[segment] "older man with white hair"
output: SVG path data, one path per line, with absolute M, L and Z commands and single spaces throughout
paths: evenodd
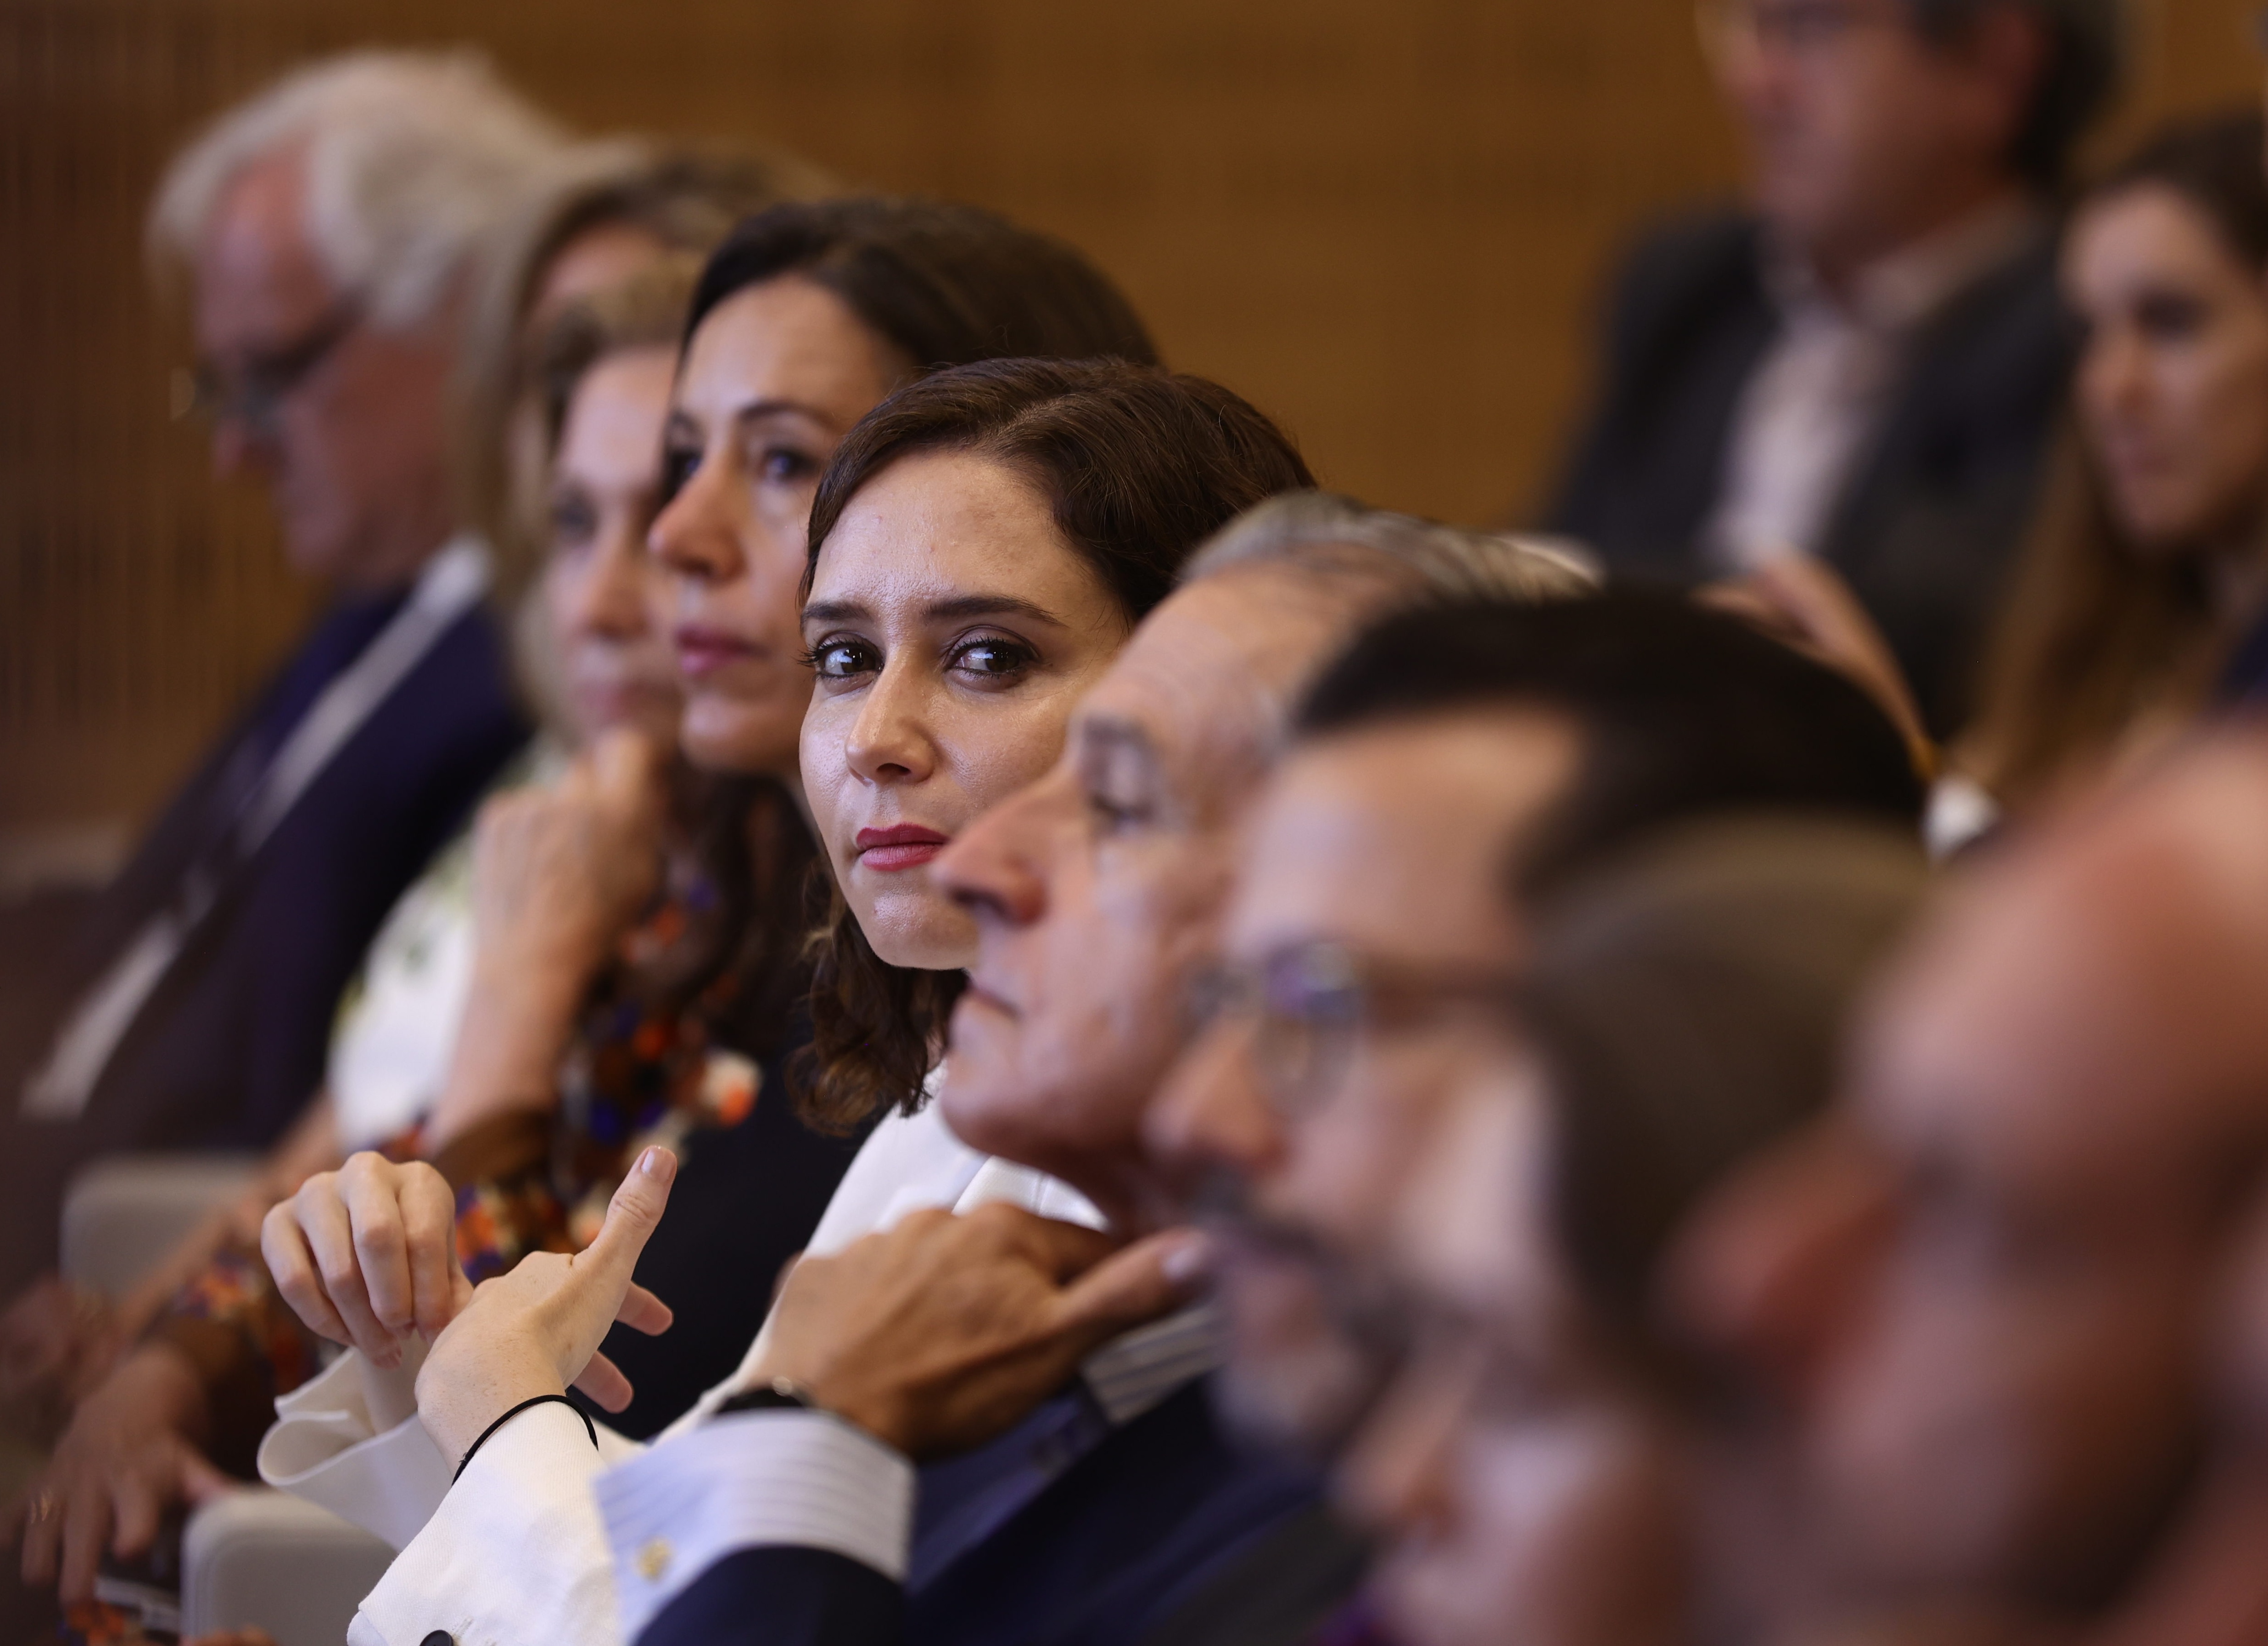
M 553 126 L 468 55 L 363 52 L 310 65 L 222 116 L 174 159 L 149 220 L 152 262 L 189 298 L 217 469 L 257 476 L 270 492 L 291 565 L 325 587 L 330 601 L 299 646 L 172 801 L 122 876 L 94 905 L 74 955 L 56 957 L 51 1040 L 0 1052 L 9 1164 L 0 1295 L 11 1293 L 54 1258 L 58 1192 L 72 1166 L 98 1153 L 127 1148 L 257 1147 L 273 1140 L 317 1089 L 336 1000 L 388 907 L 525 736 L 498 627 L 484 606 L 486 551 L 456 520 L 445 439 L 462 294 L 484 235 L 539 181 L 563 143 Z

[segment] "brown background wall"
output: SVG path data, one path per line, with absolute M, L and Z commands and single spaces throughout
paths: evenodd
M 1176 365 L 1226 380 L 1292 426 L 1327 484 L 1454 520 L 1498 517 L 1534 496 L 1580 395 L 1593 284 L 1618 240 L 1649 212 L 1730 187 L 1734 155 L 1704 78 L 1686 0 L 0 0 L 0 837 L 21 845 L 59 824 L 143 816 L 295 628 L 306 598 L 284 578 L 258 497 L 211 483 L 196 431 L 168 418 L 168 373 L 187 357 L 179 326 L 146 296 L 136 262 L 139 213 L 165 153 L 196 121 L 303 55 L 366 42 L 479 42 L 530 92 L 585 128 L 747 135 L 796 149 L 854 181 L 984 203 L 1081 243 L 1126 284 Z M 2144 70 L 2117 128 L 2125 134 L 2170 108 L 2255 95 L 2261 70 L 2246 33 L 2257 0 L 2163 0 L 2146 15 Z

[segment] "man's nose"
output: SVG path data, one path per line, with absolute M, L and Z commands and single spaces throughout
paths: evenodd
M 243 476 L 264 476 L 274 472 L 277 466 L 273 439 L 239 416 L 230 412 L 220 417 L 213 426 L 210 438 L 212 466 L 217 477 L 232 478 Z
M 1046 882 L 1039 865 L 1043 840 L 1042 782 L 990 809 L 946 849 L 932 866 L 932 880 L 955 902 L 980 918 L 1014 926 L 1035 925 L 1047 910 Z
M 1896 1223 L 1895 1185 L 1886 1166 L 1847 1126 L 1839 1120 L 1826 1123 L 1751 1165 L 1712 1197 L 1679 1239 L 1668 1271 L 1673 1304 L 1702 1338 L 1734 1356 L 1784 1393 L 1803 1400 L 1838 1358 L 1862 1314 L 1868 1285 L 1877 1273 Z
M 1452 1517 L 1454 1498 L 1453 1466 L 1472 1391 L 1481 1372 L 1477 1352 L 1459 1348 L 1444 1365 L 1430 1355 L 1406 1367 L 1354 1437 L 1338 1473 L 1336 1496 L 1343 1508 L 1357 1524 L 1390 1538 L 1441 1527 Z
M 1252 1061 L 1253 1033 L 1250 1024 L 1231 1022 L 1215 1024 L 1189 1044 L 1171 1071 L 1145 1118 L 1145 1144 L 1157 1164 L 1178 1185 L 1200 1183 L 1208 1172 L 1226 1167 L 1249 1183 L 1276 1168 L 1284 1159 L 1287 1140 L 1261 1087 Z

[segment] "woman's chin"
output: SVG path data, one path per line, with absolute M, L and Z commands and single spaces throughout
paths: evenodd
M 850 892 L 859 924 L 876 956 L 887 964 L 910 970 L 949 971 L 964 970 L 976 958 L 977 933 L 972 916 L 935 890 L 925 868 L 897 872 L 891 883 L 880 886 L 853 884 Z M 876 878 L 869 871 L 852 870 L 858 881 Z
M 800 705 L 792 715 L 698 691 L 688 696 L 679 731 L 680 745 L 688 761 L 705 771 L 728 774 L 766 775 L 796 771 Z

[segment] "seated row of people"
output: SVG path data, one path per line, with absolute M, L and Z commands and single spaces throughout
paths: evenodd
M 1859 1041 L 1854 1113 L 1829 1112 L 1852 1002 L 1922 898 L 1920 727 L 1886 646 L 1829 580 L 1765 568 L 1727 614 L 1616 589 L 1558 547 L 1436 528 L 1322 497 L 1289 439 L 1228 390 L 1166 372 L 1124 298 L 1069 248 L 966 208 L 856 197 L 769 206 L 717 241 L 751 190 L 801 191 L 796 174 L 614 154 L 562 160 L 482 277 L 499 346 L 479 387 L 490 539 L 542 549 L 517 638 L 527 696 L 552 727 L 390 920 L 332 1048 L 330 1098 L 284 1150 L 235 1225 L 201 1236 L 132 1319 L 52 1332 L 74 1409 L 47 1472 L 15 1508 L 27 1576 L 84 1598 L 102 1557 L 147 1548 L 166 1505 L 251 1465 L 401 1547 L 353 1639 L 1247 1639 L 1388 1627 L 1412 1641 L 1808 1630 L 1893 1606 L 2043 1615 L 2242 1605 L 2220 1550 L 2248 1500 L 2189 1493 L 2185 1465 L 2242 1425 L 2203 1364 L 2239 1219 L 2123 1269 L 2051 1229 L 2067 1293 L 2035 1298 L 1896 1174 L 1947 1090 L 2066 1118 L 2111 1067 L 2192 1133 L 2114 1133 L 2138 1150 L 2228 1152 L 2244 1114 L 2203 1100 L 2250 1067 L 2232 1002 L 2173 963 L 2177 931 L 2232 965 L 2250 952 L 2241 825 L 2257 757 L 2240 738 L 1943 897 L 1981 937 L 1923 943 L 1975 996 L 2047 941 L 2063 956 L 1992 1023 L 1936 995 Z M 2102 471 L 2095 583 L 2045 571 L 2073 535 L 2043 535 L 2027 578 L 2065 596 L 2051 626 L 2013 616 L 1980 735 L 1955 757 L 2022 811 L 2054 817 L 2100 757 L 2243 687 L 2250 425 L 2229 413 L 2268 373 L 2246 351 L 2257 122 L 2175 137 L 2088 196 L 2066 258 L 2083 311 L 2079 448 Z M 476 554 L 435 573 L 250 741 L 199 848 L 135 969 L 102 976 L 32 1080 L 34 1116 L 109 1079 L 192 945 L 239 931 L 269 830 L 331 771 L 332 686 L 481 624 Z M 225 126 L 180 172 L 226 441 L 295 453 L 278 421 L 364 321 L 334 316 L 314 350 L 232 346 L 226 305 L 328 278 L 301 222 L 362 62 Z M 2118 924 L 2110 871 L 2130 835 L 2198 888 L 2162 931 Z M 2192 985 L 2121 1016 L 2098 993 L 2133 968 Z M 2146 1176 L 2115 1143 L 2075 1218 Z M 2075 1000 L 2099 1016 L 2080 1071 L 2053 1030 Z M 2133 1059 L 2169 1037 L 2198 1049 L 2142 1076 Z M 1846 1258 L 1833 1312 L 1806 1288 Z M 2164 1594 L 2124 1579 L 2164 1554 Z

